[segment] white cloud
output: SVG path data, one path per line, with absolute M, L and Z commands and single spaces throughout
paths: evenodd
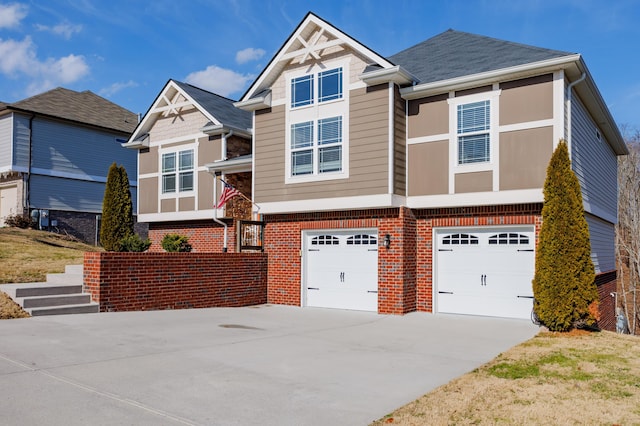
M 0 72 L 12 78 L 25 77 L 32 80 L 27 89 L 27 94 L 32 95 L 55 87 L 59 85 L 72 83 L 80 79 L 89 73 L 89 67 L 83 56 L 71 54 L 60 58 L 49 58 L 43 61 L 38 59 L 36 53 L 36 47 L 29 36 L 20 41 L 10 39 L 6 40 L 0 39 Z
M 194 72 L 188 75 L 185 80 L 188 83 L 198 87 L 215 93 L 224 96 L 228 96 L 243 89 L 249 81 L 253 80 L 254 76 L 240 74 L 234 71 L 211 65 L 204 70 Z
M 35 26 L 37 30 L 50 32 L 54 34 L 59 35 L 68 40 L 69 40 L 74 33 L 80 33 L 82 30 L 82 25 L 76 24 L 65 23 L 61 23 L 52 27 L 40 24 L 36 24 Z
M 263 57 L 266 52 L 262 49 L 246 48 L 236 53 L 236 62 L 239 64 L 243 64 L 250 61 L 254 61 L 259 59 Z
M 138 83 L 134 82 L 132 79 L 127 82 L 118 82 L 114 83 L 107 87 L 100 90 L 98 94 L 105 97 L 109 97 L 127 88 L 137 87 Z
M 13 28 L 19 25 L 21 20 L 27 15 L 27 6 L 23 4 L 17 3 L 10 4 L 0 4 L 0 28 Z

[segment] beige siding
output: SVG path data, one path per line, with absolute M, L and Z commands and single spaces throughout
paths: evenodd
M 483 172 L 477 172 L 458 174 L 455 175 L 455 193 L 483 192 L 492 191 L 493 175 L 493 171 L 485 171 Z
M 205 210 L 213 208 L 213 185 L 214 179 L 213 175 L 205 171 L 199 171 L 198 174 L 198 210 Z
M 395 111 L 394 127 L 394 193 L 402 196 L 406 195 L 406 107 L 406 102 L 401 98 L 398 87 L 394 86 L 395 93 L 394 96 L 394 113 Z
M 183 136 L 197 134 L 208 123 L 208 119 L 197 109 L 191 109 L 187 111 L 182 111 L 179 115 L 171 114 L 166 117 L 161 116 L 157 119 L 149 133 L 151 143 L 169 139 L 178 138 Z
M 162 199 L 161 202 L 161 212 L 165 213 L 166 212 L 175 212 L 176 210 L 176 200 L 175 198 L 172 198 L 168 199 Z
M 213 136 L 210 141 L 208 137 L 203 137 L 199 139 L 198 149 L 198 153 L 197 166 L 203 166 L 214 161 L 221 159 L 221 136 Z
M 178 199 L 179 212 L 180 211 L 193 211 L 195 208 L 195 197 L 182 197 Z
M 444 194 L 448 193 L 449 159 L 449 141 L 439 141 L 435 142 L 409 145 L 408 150 L 408 196 L 414 196 Z
M 388 86 L 379 87 L 350 91 L 349 164 L 349 178 L 316 182 L 285 184 L 285 106 L 280 106 L 257 113 L 255 126 L 256 202 L 269 202 L 379 194 L 388 193 Z
M 159 165 L 158 154 L 158 147 L 150 147 L 144 152 L 141 150 L 138 157 L 139 163 L 139 174 L 142 175 L 152 173 L 157 173 Z
M 138 205 L 139 213 L 142 214 L 157 213 L 158 207 L 158 178 L 156 177 L 138 179 Z
M 553 118 L 553 88 L 552 75 L 547 75 L 504 83 L 500 85 L 501 89 L 500 104 L 500 125 L 505 125 Z
M 508 190 L 542 188 L 545 179 L 547 166 L 553 150 L 553 127 L 545 127 L 504 133 L 500 133 L 500 190 Z
M 445 134 L 449 132 L 449 106 L 447 102 L 448 95 L 444 94 L 426 98 L 409 101 L 408 108 L 408 137 L 411 138 L 434 135 Z

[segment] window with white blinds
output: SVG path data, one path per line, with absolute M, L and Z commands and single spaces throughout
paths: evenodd
M 296 176 L 334 172 L 342 172 L 342 116 L 320 119 L 316 121 L 308 121 L 291 125 L 291 175 Z
M 458 164 L 466 164 L 490 162 L 490 100 L 457 105 L 457 128 L 458 150 Z

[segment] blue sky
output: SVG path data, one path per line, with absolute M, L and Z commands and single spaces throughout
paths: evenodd
M 640 0 L 518 0 L 376 1 L 324 0 L 320 1 L 270 0 L 253 1 L 173 0 L 49 0 L 7 2 L 0 0 L 0 101 L 13 102 L 59 86 L 79 91 L 90 90 L 136 113 L 145 113 L 169 78 L 187 82 L 234 99 L 239 98 L 307 13 L 312 11 L 380 54 L 389 56 L 450 28 L 532 45 L 582 54 L 616 121 L 640 130 Z

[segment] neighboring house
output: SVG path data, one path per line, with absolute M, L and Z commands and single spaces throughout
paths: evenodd
M 542 190 L 549 158 L 560 140 L 568 140 L 574 168 L 583 191 L 585 213 L 591 233 L 592 254 L 602 295 L 615 290 L 614 227 L 617 215 L 617 156 L 627 152 L 622 138 L 581 56 L 450 30 L 392 56 L 383 57 L 312 13 L 305 17 L 235 107 L 252 113 L 252 161 L 252 181 L 251 196 L 265 223 L 264 249 L 268 256 L 268 301 L 272 303 L 363 310 L 400 314 L 415 310 L 522 318 L 530 317 L 536 242 L 541 224 Z M 222 228 L 201 212 L 171 204 L 164 227 L 193 235 L 204 233 L 220 242 Z M 151 197 L 150 204 L 162 210 L 162 193 L 159 188 L 161 158 L 157 152 L 153 157 L 154 170 L 140 170 L 142 198 Z M 197 196 L 211 201 L 213 176 L 203 173 L 221 154 L 209 157 L 198 156 L 201 178 Z M 141 182 L 146 172 L 154 182 L 148 192 Z M 175 143 L 185 138 L 176 134 L 162 138 Z M 198 242 L 193 249 L 203 251 L 211 248 Z M 163 111 L 177 110 L 167 101 Z
M 0 226 L 7 215 L 39 214 L 38 221 L 42 228 L 68 233 L 90 243 L 95 243 L 108 169 L 113 161 L 125 167 L 129 176 L 134 206 L 136 194 L 136 155 L 120 147 L 134 129 L 138 120 L 135 114 L 89 91 L 77 92 L 62 88 L 58 88 L 18 102 L 0 104 Z
M 251 114 L 233 107 L 234 101 L 181 82 L 169 80 L 124 146 L 139 150 L 138 161 L 139 196 L 138 220 L 149 224 L 149 236 L 152 242 L 151 251 L 161 251 L 160 242 L 165 234 L 173 232 L 187 235 L 192 245 L 199 251 L 221 251 L 224 245 L 222 235 L 218 233 L 224 224 L 231 225 L 231 235 L 234 235 L 233 218 L 251 218 L 251 203 L 237 197 L 229 202 L 225 208 L 215 210 L 214 192 L 219 194 L 221 190 L 220 182 L 214 187 L 213 173 L 218 172 L 224 180 L 240 190 L 249 198 L 251 197 Z M 235 245 L 234 239 L 229 238 L 231 251 Z

